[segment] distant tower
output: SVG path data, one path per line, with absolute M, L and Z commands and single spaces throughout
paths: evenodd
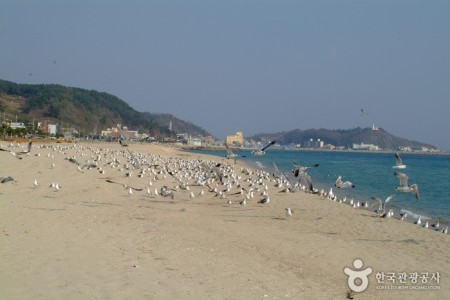
M 172 119 L 170 119 L 169 124 L 169 130 L 172 131 Z

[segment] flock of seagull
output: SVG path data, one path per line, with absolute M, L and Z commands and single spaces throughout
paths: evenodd
M 387 206 L 392 200 L 394 195 L 389 196 L 385 201 L 373 196 L 370 202 L 362 202 L 345 198 L 340 199 L 333 193 L 333 187 L 338 189 L 355 188 L 353 183 L 339 176 L 328 192 L 316 189 L 307 170 L 319 167 L 319 164 L 304 166 L 298 163 L 292 162 L 294 180 L 287 174 L 280 171 L 275 162 L 273 164 L 275 172 L 271 173 L 265 170 L 242 167 L 237 172 L 231 164 L 207 160 L 172 158 L 151 154 L 144 154 L 130 151 L 128 144 L 121 142 L 122 147 L 118 150 L 78 145 L 43 145 L 33 146 L 39 149 L 49 149 L 48 158 L 53 159 L 56 153 L 65 155 L 64 160 L 69 165 L 74 165 L 77 171 L 81 173 L 90 172 L 97 172 L 103 176 L 101 179 L 108 183 L 120 186 L 130 195 L 136 192 L 144 193 L 145 197 L 163 197 L 173 199 L 180 193 L 187 192 L 190 198 L 201 197 L 206 193 L 210 193 L 215 197 L 222 199 L 229 205 L 235 203 L 245 207 L 250 200 L 259 205 L 268 205 L 270 201 L 269 191 L 274 187 L 281 193 L 290 193 L 300 191 L 318 195 L 336 202 L 349 204 L 355 208 L 370 208 L 375 201 L 379 206 L 376 212 L 382 217 L 388 218 L 393 216 L 393 210 L 387 211 Z M 394 190 L 404 193 L 411 193 L 419 200 L 419 190 L 417 184 L 408 185 L 408 176 L 404 173 L 394 172 L 401 182 Z M 0 151 L 8 152 L 18 160 L 31 154 L 32 142 L 29 142 L 25 150 L 17 151 L 1 148 Z M 448 233 L 448 227 L 440 227 L 439 222 L 430 226 L 427 219 L 423 227 L 434 227 L 444 233 Z M 135 177 L 143 179 L 134 181 L 139 187 L 129 185 L 123 182 L 126 177 Z M 392 168 L 399 169 L 407 168 L 402 162 L 400 156 L 396 153 L 396 165 Z M 276 142 L 272 142 L 258 150 L 253 152 L 254 155 L 264 155 L 264 151 Z M 56 192 L 62 189 L 62 184 L 53 181 L 49 186 Z M 285 218 L 293 217 L 294 210 L 288 207 L 284 210 Z M 16 180 L 9 176 L 0 177 L 0 184 Z M 34 188 L 40 188 L 37 177 L 32 184 Z M 67 156 L 70 149 L 77 155 Z M 415 223 L 421 225 L 423 221 L 419 218 Z M 406 214 L 402 214 L 402 220 L 406 219 Z M 19 146 L 11 144 L 10 148 Z M 41 153 L 35 153 L 36 157 Z M 51 167 L 55 166 L 53 161 Z

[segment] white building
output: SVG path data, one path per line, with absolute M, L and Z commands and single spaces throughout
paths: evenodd
M 24 129 L 26 128 L 24 124 L 25 123 L 19 122 L 11 122 L 10 124 L 10 128 L 13 129 Z
M 361 144 L 353 144 L 352 149 L 355 150 L 375 151 L 379 150 L 379 147 L 377 145 L 369 144 L 359 143 Z
M 57 131 L 57 125 L 55 124 L 48 124 L 48 133 L 51 135 L 56 135 Z

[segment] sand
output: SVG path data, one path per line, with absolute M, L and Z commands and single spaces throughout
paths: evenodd
M 239 205 L 242 195 L 227 196 L 233 201 L 232 205 L 200 186 L 191 187 L 189 191 L 176 190 L 174 199 L 146 194 L 150 177 L 138 178 L 136 169 L 130 178 L 122 172 L 103 166 L 105 175 L 93 169 L 81 172 L 65 158 L 75 155 L 81 161 L 88 160 L 93 153 L 83 157 L 75 151 L 81 147 L 96 147 L 101 154 L 107 149 L 122 150 L 118 144 L 52 144 L 50 149 L 34 144 L 31 154 L 20 161 L 6 152 L 0 152 L 0 176 L 12 176 L 17 181 L 0 184 L 0 299 L 346 299 L 349 288 L 344 268 L 353 268 L 353 261 L 359 257 L 373 271 L 369 278 L 369 286 L 365 291 L 353 294 L 354 299 L 450 299 L 450 236 L 398 220 L 378 218 L 374 213 L 334 202 L 318 196 L 299 192 L 286 194 L 269 184 L 270 204 L 257 204 L 258 196 L 249 201 L 246 207 Z M 428 280 L 426 284 L 407 284 L 395 283 L 404 290 L 380 290 L 392 284 L 378 283 L 375 273 L 440 273 L 439 283 Z M 211 159 L 231 164 L 239 173 L 242 165 L 220 158 L 182 152 L 166 146 L 133 144 L 128 147 L 135 153 L 148 153 L 183 159 Z M 153 183 L 151 191 L 164 185 L 175 186 L 174 178 L 168 176 Z M 108 177 L 114 181 L 145 189 L 131 193 L 120 185 L 105 182 Z M 284 207 L 291 207 L 295 212 L 291 218 L 285 218 Z M 49 186 L 53 181 L 63 187 L 56 191 Z M 10 142 L 0 142 L 4 149 Z M 201 189 L 205 189 L 205 196 L 199 196 Z M 33 187 L 35 177 L 40 186 Z M 192 190 L 196 198 L 189 197 Z

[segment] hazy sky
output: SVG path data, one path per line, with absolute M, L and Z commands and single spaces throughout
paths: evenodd
M 247 136 L 258 133 L 311 128 L 346 129 L 376 125 L 395 135 L 433 144 L 445 150 L 450 150 L 450 1 L 421 0 L 352 1 L 214 0 L 192 1 L 185 0 L 99 1 L 42 0 L 38 1 L 0 0 L 0 78 L 21 83 L 54 83 L 107 92 L 117 96 L 139 111 L 166 112 L 200 126 L 220 139 L 240 129 Z M 365 117 L 360 116 L 361 107 L 370 114 Z

